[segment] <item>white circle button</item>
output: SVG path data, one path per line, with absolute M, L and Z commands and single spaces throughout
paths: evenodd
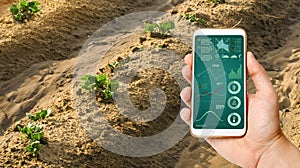
M 228 85 L 228 92 L 231 94 L 238 94 L 240 92 L 241 88 L 241 86 L 239 82 L 235 81 L 231 81 Z
M 238 109 L 241 105 L 241 101 L 237 96 L 233 96 L 229 98 L 228 101 L 228 107 L 233 110 Z
M 228 115 L 227 119 L 228 123 L 232 126 L 236 126 L 239 125 L 240 121 L 241 123 L 241 116 L 237 113 L 232 113 Z

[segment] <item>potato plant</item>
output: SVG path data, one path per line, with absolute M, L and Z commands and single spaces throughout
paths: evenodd
M 99 75 L 85 75 L 81 77 L 81 79 L 83 82 L 81 86 L 81 88 L 88 90 L 91 94 L 91 92 L 96 92 L 100 93 L 101 98 L 102 98 L 106 101 L 110 101 L 112 100 L 114 91 L 118 88 L 119 84 L 118 81 L 114 80 L 110 80 L 106 74 L 103 74 Z
M 42 110 L 38 112 L 37 112 L 33 115 L 29 113 L 27 113 L 25 114 L 29 117 L 28 118 L 34 121 L 36 121 L 40 119 L 44 119 L 51 115 L 51 110 L 49 109 L 45 110 Z
M 23 127 L 19 126 L 17 127 L 18 129 L 23 135 L 22 139 L 24 139 L 28 140 L 27 145 L 25 149 L 28 152 L 33 156 L 37 156 L 37 151 L 40 150 L 41 146 L 41 140 L 44 138 L 43 125 L 39 123 L 35 123 L 29 122 L 28 124 Z M 38 112 L 37 112 L 33 115 L 29 113 L 26 113 L 27 117 L 33 121 L 37 121 L 41 119 L 44 119 L 50 116 L 51 112 L 51 110 L 50 109 L 46 110 L 42 110 Z
M 185 18 L 188 20 L 189 20 L 190 23 L 197 23 L 206 24 L 206 20 L 202 19 L 203 18 L 198 17 L 194 14 L 185 14 Z
M 31 17 L 40 11 L 40 2 L 36 1 L 31 1 L 21 0 L 16 4 L 12 4 L 10 8 L 10 10 L 15 20 L 22 22 L 27 19 L 29 20 Z
M 159 33 L 163 36 L 167 35 L 165 34 L 176 27 L 175 26 L 174 22 L 170 21 L 167 22 L 161 23 L 148 23 L 144 22 L 144 32 L 151 33 Z

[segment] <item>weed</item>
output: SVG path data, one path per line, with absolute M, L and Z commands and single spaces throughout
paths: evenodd
M 170 21 L 167 22 L 161 23 L 148 23 L 144 22 L 144 31 L 148 33 L 159 33 L 163 36 L 167 35 L 165 34 L 176 27 L 175 26 L 174 22 Z
M 22 22 L 27 19 L 29 19 L 38 12 L 40 11 L 40 2 L 36 1 L 31 1 L 27 2 L 26 0 L 20 0 L 18 4 L 12 4 L 10 8 L 10 10 L 15 20 Z

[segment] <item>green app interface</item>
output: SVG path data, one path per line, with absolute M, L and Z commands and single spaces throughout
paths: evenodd
M 244 109 L 245 105 L 244 94 L 244 61 L 245 57 L 244 52 L 244 37 L 239 35 L 222 35 L 204 36 L 200 35 L 195 37 L 194 50 L 195 54 L 194 63 L 194 72 L 193 119 L 193 127 L 196 129 L 240 129 L 244 128 Z

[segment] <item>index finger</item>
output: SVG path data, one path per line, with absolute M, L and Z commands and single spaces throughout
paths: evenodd
M 192 54 L 189 54 L 185 56 L 184 60 L 186 64 L 187 64 L 191 71 L 192 69 L 193 59 L 192 58 Z

